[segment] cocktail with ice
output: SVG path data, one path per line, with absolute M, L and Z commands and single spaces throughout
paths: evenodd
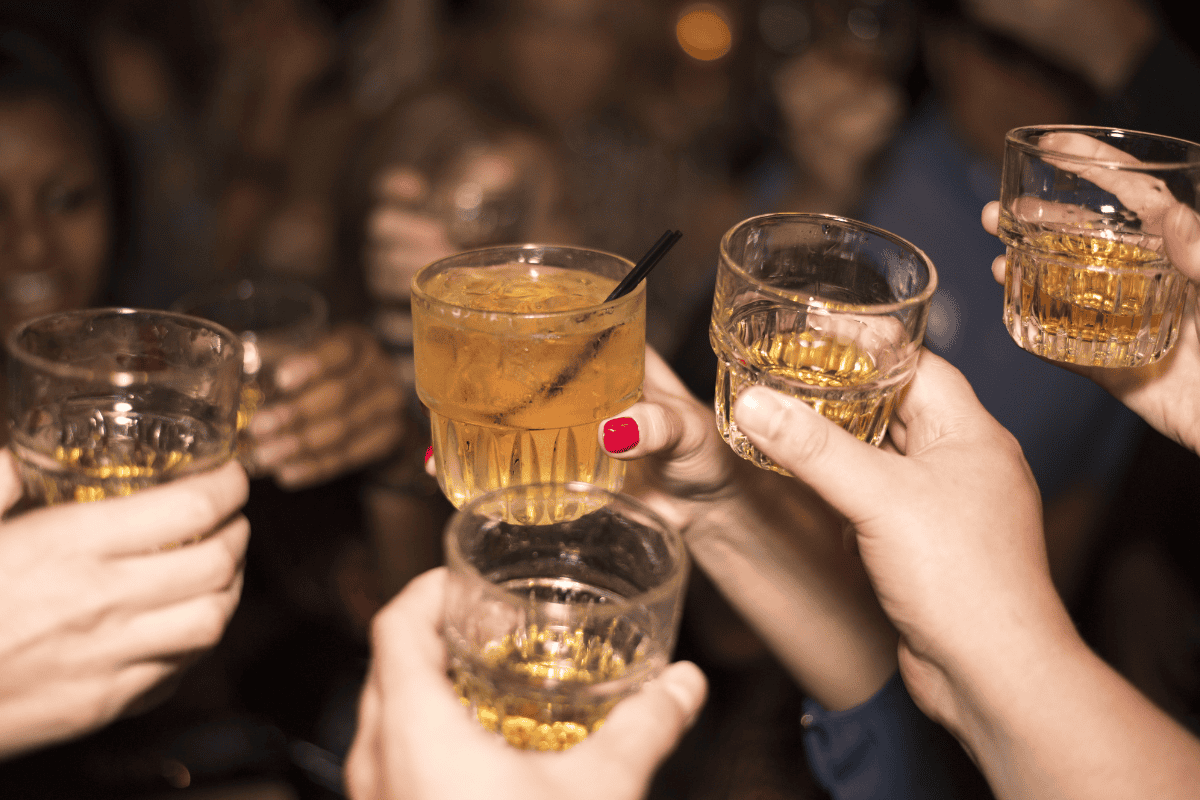
M 517 245 L 467 251 L 430 264 L 414 276 L 412 296 L 417 392 L 430 413 L 439 485 L 456 507 L 481 494 L 510 485 L 580 481 L 615 491 L 624 483 L 624 463 L 608 457 L 598 442 L 599 423 L 640 399 L 644 372 L 645 285 L 609 303 L 604 300 L 633 264 L 619 256 L 583 248 L 531 245 Z

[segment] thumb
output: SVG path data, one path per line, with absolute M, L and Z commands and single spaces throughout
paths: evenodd
M 764 453 L 809 486 L 838 511 L 854 521 L 872 515 L 862 504 L 880 496 L 878 489 L 889 484 L 897 473 L 894 460 L 901 457 L 864 443 L 815 411 L 805 402 L 763 387 L 751 387 L 742 392 L 733 409 L 733 417 L 739 429 Z
M 1164 226 L 1165 249 L 1171 263 L 1191 281 L 1200 283 L 1200 218 L 1194 210 L 1182 204 L 1177 204 L 1167 214 Z
M 675 747 L 698 715 L 707 695 L 707 680 L 698 667 L 690 662 L 682 661 L 670 665 L 655 679 L 645 684 L 638 693 L 620 702 L 610 713 L 600 730 L 588 738 L 587 747 L 575 751 L 581 755 L 588 754 L 606 765 L 621 764 L 627 769 L 630 777 L 639 781 L 648 781 L 659 765 Z

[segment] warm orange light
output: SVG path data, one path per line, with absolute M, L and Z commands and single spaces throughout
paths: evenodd
M 714 8 L 710 6 L 697 6 L 686 10 L 682 13 L 676 25 L 676 37 L 682 49 L 690 56 L 698 60 L 709 61 L 717 59 L 727 54 L 732 46 L 732 32 L 726 18 Z

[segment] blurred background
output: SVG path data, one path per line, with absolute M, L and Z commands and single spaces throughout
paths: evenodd
M 326 295 L 334 318 L 369 327 L 412 392 L 408 279 L 424 263 L 458 250 L 512 241 L 570 242 L 637 258 L 668 228 L 685 235 L 648 281 L 648 337 L 701 398 L 712 398 L 715 365 L 706 332 L 720 235 L 742 218 L 770 211 L 813 211 L 850 216 L 893 230 L 929 253 L 941 275 L 926 344 L 964 370 L 989 410 L 1018 436 L 1042 488 L 1054 578 L 1092 643 L 1152 698 L 1185 721 L 1200 715 L 1200 558 L 1196 546 L 1198 465 L 1089 383 L 1023 354 L 1008 338 L 989 265 L 1004 249 L 979 226 L 979 209 L 997 196 L 1004 132 L 1023 124 L 1093 122 L 1200 140 L 1200 29 L 1183 22 L 1193 4 L 1151 0 L 420 0 L 1 0 L 0 9 L 0 142 L 30 132 L 25 100 L 40 93 L 68 120 L 74 146 L 98 177 L 80 184 L 45 175 L 46 224 L 59 225 L 61 264 L 23 247 L 15 199 L 31 165 L 57 144 L 35 138 L 21 159 L 0 159 L 0 314 L 6 328 L 94 284 L 78 301 L 163 308 L 192 289 L 222 279 L 276 275 L 308 283 Z M 440 562 L 439 533 L 449 509 L 421 468 L 428 432 L 414 396 L 404 443 L 369 468 L 296 493 L 256 480 L 248 510 L 254 530 L 243 601 L 223 644 L 188 671 L 170 701 L 85 739 L 0 765 L 0 796 L 18 798 L 337 798 L 367 652 L 365 633 L 371 615 L 413 575 Z M 699 574 L 693 579 L 680 654 L 698 661 L 714 682 L 708 709 L 652 790 L 662 798 L 820 798 L 799 746 L 800 692 Z M 102 210 L 100 232 L 71 222 L 87 206 Z

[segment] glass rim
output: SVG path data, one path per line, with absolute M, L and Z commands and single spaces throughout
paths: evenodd
M 413 299 L 417 299 L 446 308 L 491 315 L 503 318 L 529 320 L 567 318 L 584 313 L 590 313 L 632 302 L 645 294 L 645 280 L 640 281 L 637 286 L 626 294 L 612 301 L 560 311 L 542 312 L 520 312 L 487 310 L 465 305 L 451 303 L 434 296 L 424 289 L 419 282 L 450 262 L 470 256 L 491 252 L 554 251 L 566 251 L 599 255 L 627 265 L 627 272 L 636 266 L 629 259 L 611 252 L 589 247 L 533 243 L 490 246 L 455 252 L 427 264 L 416 272 L 410 282 L 410 292 Z M 482 268 L 491 268 L 510 265 L 511 261 L 500 264 L 476 265 Z M 552 264 L 545 264 L 551 267 L 562 268 Z
M 260 290 L 284 290 L 290 298 L 311 304 L 312 319 L 303 319 L 290 324 L 271 327 L 261 331 L 249 328 L 240 333 L 252 332 L 286 334 L 298 331 L 310 331 L 315 333 L 324 329 L 329 323 L 329 302 L 321 292 L 304 282 L 272 276 L 273 277 L 243 278 L 235 281 L 211 283 L 184 294 L 170 305 L 169 311 L 208 320 L 232 331 L 229 327 L 194 312 L 198 306 L 229 301 L 247 301 L 258 295 Z M 245 296 L 241 296 L 246 287 L 250 287 Z
M 451 575 L 456 573 L 468 576 L 472 581 L 485 587 L 485 593 L 516 603 L 530 602 L 502 588 L 486 578 L 465 556 L 454 533 L 471 515 L 474 508 L 500 494 L 525 490 L 553 489 L 582 494 L 598 494 L 607 496 L 608 500 L 602 508 L 610 508 L 614 501 L 625 503 L 654 523 L 673 544 L 678 556 L 669 573 L 659 584 L 622 600 L 620 605 L 652 605 L 676 590 L 681 581 L 685 581 L 690 567 L 690 558 L 682 532 L 642 501 L 630 495 L 612 491 L 579 480 L 560 483 L 517 484 L 490 491 L 473 498 L 452 514 L 445 527 L 443 538 L 445 563 Z
M 719 252 L 721 264 L 756 286 L 758 290 L 790 303 L 801 303 L 807 306 L 841 312 L 882 315 L 890 314 L 927 303 L 938 289 L 938 275 L 933 262 L 924 251 L 903 237 L 879 227 L 843 216 L 823 213 L 791 212 L 775 212 L 750 217 L 734 225 L 721 238 Z M 767 284 L 752 275 L 731 257 L 729 249 L 733 236 L 742 229 L 754 225 L 759 225 L 768 221 L 781 221 L 834 223 L 850 229 L 878 236 L 912 252 L 926 267 L 929 273 L 929 281 L 919 294 L 894 303 L 858 304 L 827 300 L 810 294 L 805 300 L 800 294 Z
M 1005 134 L 1005 145 L 1028 155 L 1040 156 L 1050 154 L 1055 158 L 1074 163 L 1087 164 L 1108 169 L 1127 169 L 1165 171 L 1183 171 L 1200 168 L 1200 144 L 1178 137 L 1110 126 L 1067 124 L 1045 124 L 1013 128 Z M 1054 132 L 1077 133 L 1088 135 L 1100 133 L 1107 134 L 1119 134 L 1116 138 L 1145 139 L 1167 144 L 1174 144 L 1193 150 L 1196 154 L 1194 160 L 1158 162 L 1154 161 L 1141 161 L 1134 163 L 1104 158 L 1097 158 L 1059 152 L 1045 149 L 1028 141 L 1029 137 L 1035 134 L 1043 135 Z
M 79 366 L 50 359 L 30 352 L 20 344 L 20 338 L 26 332 L 51 320 L 141 316 L 163 318 L 182 327 L 215 333 L 230 344 L 229 354 L 225 360 L 236 365 L 240 376 L 243 359 L 243 347 L 240 337 L 225 327 L 204 318 L 172 311 L 126 307 L 98 307 L 55 312 L 27 320 L 17 325 L 6 337 L 6 353 L 12 359 L 61 379 L 74 379 L 93 380 L 104 375 L 116 386 L 128 386 L 145 382 L 148 372 L 135 370 L 107 370 Z

